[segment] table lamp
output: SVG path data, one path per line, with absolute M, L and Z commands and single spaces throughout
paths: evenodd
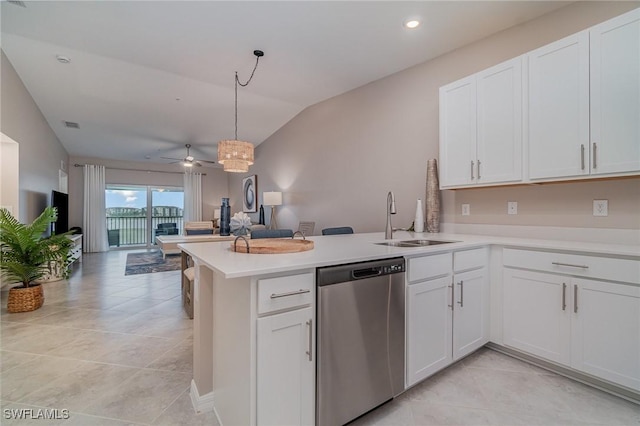
M 269 229 L 278 229 L 275 213 L 275 206 L 282 205 L 282 192 L 263 192 L 263 204 L 269 206 L 272 208 L 271 212 L 271 216 L 270 220 Z

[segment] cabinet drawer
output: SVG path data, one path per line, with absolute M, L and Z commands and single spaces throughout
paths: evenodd
M 426 279 L 443 276 L 451 273 L 452 259 L 452 253 L 443 253 L 434 255 L 415 258 L 410 258 L 408 261 L 408 278 L 409 282 L 414 282 Z
M 487 266 L 487 248 L 480 248 L 478 249 L 466 250 L 454 252 L 453 257 L 453 268 L 455 272 L 466 271 L 464 270 L 478 269 Z
M 295 308 L 312 304 L 314 296 L 314 275 L 310 273 L 296 275 L 258 280 L 258 314 Z
M 599 279 L 640 284 L 640 260 L 609 258 L 585 255 L 505 248 L 503 252 L 503 266 L 550 272 Z

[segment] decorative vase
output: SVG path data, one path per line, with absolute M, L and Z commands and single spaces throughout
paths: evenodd
M 261 203 L 259 210 L 259 224 L 264 225 L 265 225 L 265 221 L 264 208 L 262 204 Z
M 14 287 L 9 290 L 7 305 L 7 312 L 12 313 L 27 312 L 39 309 L 44 304 L 44 295 L 41 283 L 36 285 L 31 285 L 28 287 L 20 286 Z
M 414 231 L 417 232 L 424 232 L 424 217 L 422 201 L 421 199 L 417 199 L 417 204 L 414 223 Z
M 426 224 L 427 232 L 432 233 L 438 233 L 440 230 L 440 193 L 438 180 L 437 161 L 436 159 L 429 159 L 427 162 L 427 176 L 426 189 L 427 211 L 427 217 Z
M 230 212 L 229 198 L 222 198 L 221 212 L 220 217 L 220 236 L 230 236 L 230 221 L 231 217 Z

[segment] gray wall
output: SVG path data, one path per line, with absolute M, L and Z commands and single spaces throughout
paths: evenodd
M 259 201 L 264 191 L 281 190 L 284 194 L 284 205 L 278 209 L 279 226 L 296 228 L 300 220 L 316 220 L 316 233 L 325 226 L 351 225 L 359 232 L 384 230 L 386 192 L 395 191 L 398 213 L 394 218 L 394 226 L 409 226 L 413 220 L 417 198 L 425 198 L 426 159 L 438 157 L 438 88 L 443 85 L 581 30 L 639 6 L 640 2 L 578 2 L 552 13 L 494 35 L 445 55 L 307 108 L 256 148 L 256 163 L 248 174 L 230 175 L 230 192 L 234 208 L 241 203 L 241 178 L 250 174 L 258 174 Z M 621 180 L 544 185 L 533 187 L 493 188 L 451 191 L 443 191 L 444 222 L 624 228 L 640 228 L 637 212 L 640 205 L 640 178 Z M 609 218 L 595 218 L 591 214 L 592 198 L 609 199 Z M 506 200 L 519 202 L 519 216 L 506 216 Z M 461 203 L 470 203 L 472 215 L 463 218 L 459 213 Z
M 54 133 L 37 106 L 5 54 L 0 52 L 1 62 L 0 66 L 1 80 L 0 84 L 1 96 L 1 113 L 0 123 L 1 131 L 19 144 L 19 220 L 23 222 L 30 222 L 41 213 L 50 202 L 51 190 L 59 190 L 59 170 L 63 161 L 66 169 L 68 164 L 68 154 Z

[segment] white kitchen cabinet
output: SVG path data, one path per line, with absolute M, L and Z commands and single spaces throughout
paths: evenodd
M 589 174 L 589 34 L 587 30 L 550 44 L 527 54 L 528 64 L 529 97 L 528 110 L 528 147 L 529 175 L 530 179 L 569 177 Z
M 474 75 L 440 88 L 440 187 L 444 188 L 469 185 L 475 183 L 477 122 L 476 101 L 476 81 Z
M 443 278 L 430 280 L 407 286 L 407 384 L 412 385 L 430 376 L 450 364 L 452 360 L 451 342 L 452 338 L 451 291 L 451 275 Z
M 440 91 L 440 183 L 442 188 L 461 187 L 472 185 L 522 181 L 522 58 L 518 57 L 466 78 L 442 87 Z
M 591 174 L 606 174 L 636 171 L 640 170 L 640 8 L 593 27 L 590 31 L 590 58 L 591 146 Z
M 315 346 L 314 308 L 306 308 L 259 318 L 257 322 L 257 425 L 313 425 L 315 421 Z
M 531 354 L 569 367 L 635 390 L 640 390 L 640 261 L 631 259 L 619 259 L 572 254 L 513 249 L 503 249 L 503 328 L 504 344 Z M 619 281 L 614 284 L 606 279 Z
M 572 359 L 571 363 L 572 367 L 585 372 L 640 391 L 640 287 L 577 278 L 573 278 L 572 282 L 574 294 L 572 312 Z
M 487 252 L 484 248 L 412 258 L 408 260 L 407 317 L 407 339 L 406 343 L 407 369 L 406 381 L 408 386 L 415 384 L 482 346 L 488 342 L 489 318 L 489 295 L 488 280 L 486 274 Z
M 453 359 L 456 360 L 461 358 L 481 347 L 488 342 L 489 318 L 488 302 L 489 296 L 488 280 L 486 274 L 486 267 L 482 269 L 455 274 L 453 278 L 454 290 L 453 316 L 455 320 L 453 335 Z
M 503 330 L 504 344 L 561 364 L 569 365 L 570 359 L 570 337 L 569 308 L 567 304 L 568 278 L 557 275 L 505 268 L 503 276 L 504 280 L 503 315 L 504 326 Z

